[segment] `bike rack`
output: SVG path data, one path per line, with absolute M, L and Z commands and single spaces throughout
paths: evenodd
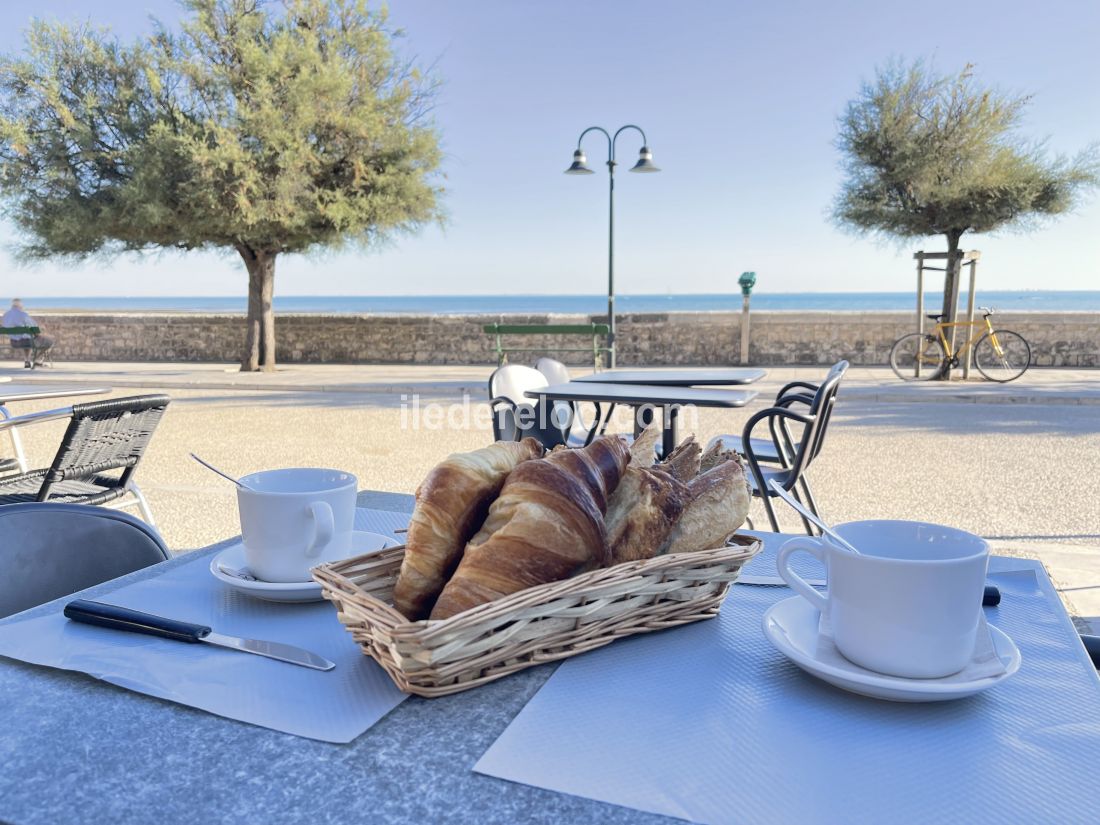
M 919 250 L 913 257 L 917 262 L 917 303 L 916 307 L 918 330 L 923 335 L 925 331 L 924 294 L 924 271 L 947 271 L 947 266 L 932 266 L 925 264 L 926 260 L 947 260 L 950 253 L 942 252 L 927 253 Z M 961 257 L 960 272 L 962 266 L 970 266 L 966 317 L 968 322 L 974 323 L 975 297 L 976 265 L 980 257 L 980 251 L 972 250 L 964 253 L 960 251 L 956 253 Z M 972 358 L 972 347 L 967 347 L 962 365 L 964 381 L 969 378 Z M 916 367 L 916 375 L 920 376 L 920 365 L 918 360 Z M 957 309 L 958 297 L 957 292 L 953 297 Z M 954 344 L 954 336 L 952 332 L 951 343 Z

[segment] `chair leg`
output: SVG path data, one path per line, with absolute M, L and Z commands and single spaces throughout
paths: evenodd
M 147 501 L 137 485 L 132 481 L 127 483 L 127 488 L 134 497 L 142 515 L 143 520 L 150 526 L 155 528 L 156 526 L 152 513 Z
M 808 536 L 816 536 L 812 523 L 804 516 L 799 514 L 800 520 L 802 521 L 805 531 Z M 797 484 L 790 488 L 789 492 L 795 499 L 797 501 L 804 506 L 808 506 L 801 496 Z
M 8 433 L 14 453 L 16 459 L 21 473 L 28 472 L 28 467 L 21 440 L 16 427 L 8 428 Z M 6 419 L 11 417 L 10 413 L 4 405 L 0 404 L 0 417 Z
M 805 474 L 802 474 L 799 481 L 805 497 L 807 506 L 814 515 L 820 517 L 818 505 L 813 495 L 808 479 Z

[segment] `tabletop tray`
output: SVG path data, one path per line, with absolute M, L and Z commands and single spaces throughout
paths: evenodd
M 406 550 L 403 545 L 314 568 L 313 576 L 364 653 L 377 660 L 403 692 L 432 698 L 466 690 L 533 666 L 595 649 L 622 637 L 663 629 L 715 616 L 743 565 L 761 550 L 761 543 L 753 537 L 734 536 L 725 547 L 623 563 L 525 590 L 441 620 L 409 621 L 392 606 L 392 592 Z

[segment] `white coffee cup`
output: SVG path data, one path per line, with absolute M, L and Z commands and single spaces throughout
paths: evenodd
M 836 647 L 850 661 L 865 668 L 885 674 L 909 678 L 938 678 L 961 671 L 973 656 L 987 571 L 989 544 L 982 538 L 954 528 L 920 522 L 873 520 L 842 524 L 833 529 L 861 553 L 853 554 L 827 537 L 798 537 L 783 544 L 776 562 L 781 578 L 828 617 Z M 818 592 L 789 568 L 790 557 L 801 550 L 818 558 L 828 570 L 828 593 Z
M 349 473 L 333 469 L 290 468 L 257 472 L 242 478 L 243 487 L 237 489 L 242 536 L 248 568 L 257 579 L 270 582 L 304 582 L 310 580 L 310 569 L 318 564 L 346 557 L 350 549 L 356 503 L 357 478 Z

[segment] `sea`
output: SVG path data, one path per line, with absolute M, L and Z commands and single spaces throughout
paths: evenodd
M 296 295 L 276 296 L 274 303 L 277 314 L 333 313 L 403 315 L 545 313 L 606 314 L 607 295 L 585 295 L 411 295 L 405 296 L 333 295 L 314 296 Z M 28 312 L 47 310 L 196 312 L 201 313 L 243 313 L 246 309 L 245 295 L 236 296 L 92 297 L 23 297 Z M 822 292 L 776 293 L 760 292 L 752 294 L 751 308 L 761 310 L 873 311 L 914 310 L 916 294 L 909 292 Z M 978 291 L 975 304 L 1007 312 L 1032 311 L 1100 311 L 1100 291 Z M 689 311 L 735 311 L 743 307 L 740 292 L 716 294 L 655 294 L 615 296 L 617 314 Z M 924 299 L 929 312 L 935 312 L 942 302 L 942 294 L 929 292 Z

